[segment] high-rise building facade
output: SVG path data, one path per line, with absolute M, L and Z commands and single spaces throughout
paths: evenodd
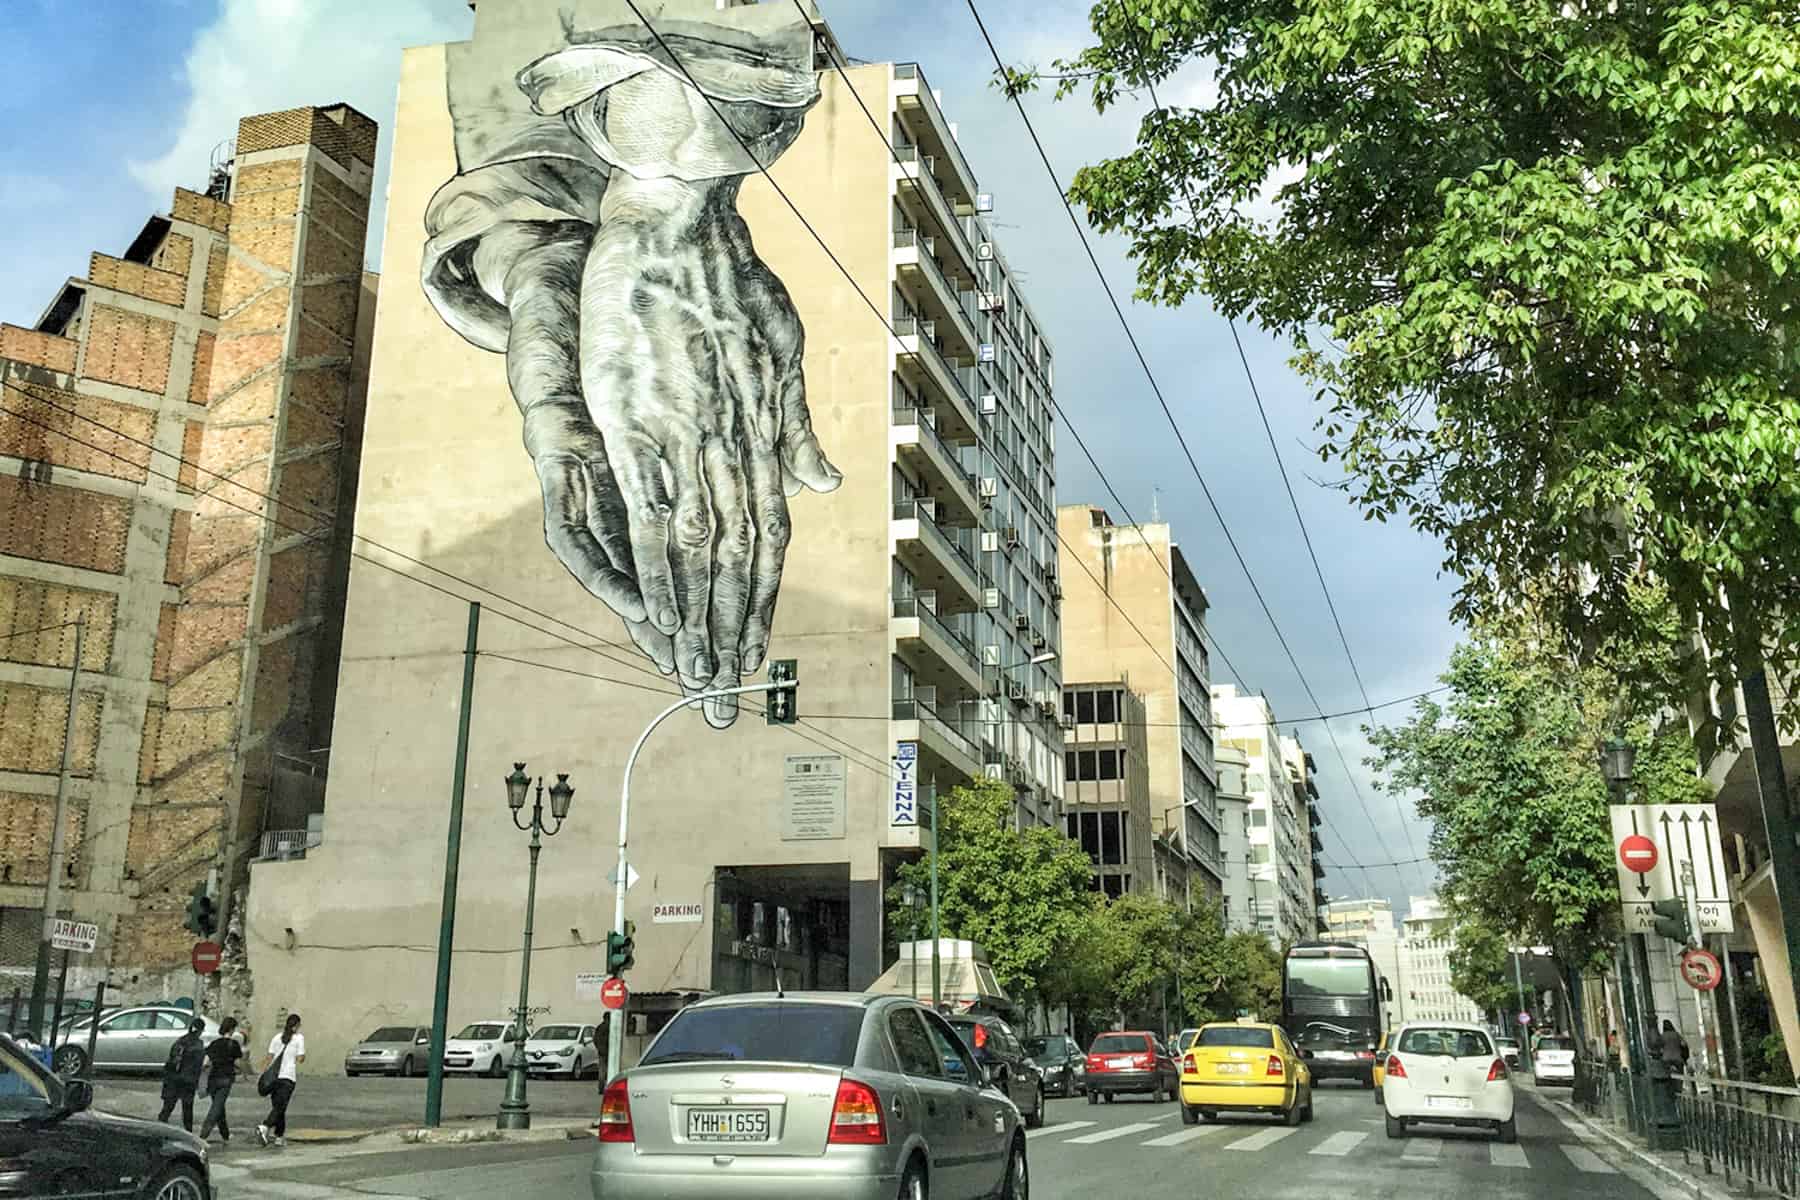
M 563 1009 L 611 925 L 620 782 L 635 738 L 684 692 L 762 679 L 765 662 L 798 664 L 797 724 L 767 725 L 762 696 L 675 712 L 646 742 L 631 779 L 627 915 L 638 927 L 627 1028 L 641 1037 L 695 993 L 774 987 L 863 988 L 892 953 L 883 900 L 897 867 L 929 845 L 929 795 L 984 776 L 1006 781 L 1020 824 L 1060 825 L 1063 755 L 1050 349 L 1002 252 L 975 175 L 919 65 L 844 63 L 826 27 L 786 5 L 670 0 L 641 22 L 622 0 L 480 0 L 472 41 L 407 50 L 402 65 L 383 263 L 389 278 L 377 315 L 357 531 L 431 566 L 389 557 L 352 566 L 333 759 L 362 769 L 333 776 L 325 798 L 325 841 L 303 861 L 259 864 L 251 893 L 257 997 L 303 1010 L 320 1054 L 362 1033 L 364 1012 L 414 1010 L 432 993 L 432 955 L 358 950 L 374 927 L 389 944 L 430 947 L 436 940 L 470 600 L 481 600 L 468 748 L 451 1021 L 510 1008 L 518 985 L 526 845 L 506 809 L 501 781 L 519 760 L 532 776 L 566 772 L 576 794 L 565 827 L 544 846 L 538 886 L 531 1003 Z
M 1165 524 L 1116 525 L 1103 508 L 1078 503 L 1059 508 L 1057 525 L 1061 548 L 1060 578 L 1064 593 L 1064 675 L 1069 679 L 1112 680 L 1144 697 L 1151 811 L 1157 832 L 1172 839 L 1186 857 L 1194 902 L 1218 903 L 1223 896 L 1224 869 L 1220 856 L 1221 815 L 1218 798 L 1205 619 L 1209 602 Z
M 1240 694 L 1234 685 L 1215 684 L 1210 691 L 1221 745 L 1236 749 L 1245 756 L 1249 825 L 1247 831 L 1252 914 L 1257 928 L 1277 942 L 1306 940 L 1317 933 L 1315 883 L 1304 782 L 1298 794 L 1272 710 L 1264 697 Z
M 1396 986 L 1404 997 L 1405 1021 L 1452 1021 L 1482 1023 L 1487 1019 L 1474 1002 L 1456 990 L 1452 982 L 1449 957 L 1455 947 L 1454 922 L 1436 895 L 1410 897 L 1401 936 L 1402 978 Z
M 1065 682 L 1062 699 L 1065 754 L 1064 814 L 1067 836 L 1079 843 L 1094 863 L 1094 887 L 1111 899 L 1130 892 L 1153 895 L 1183 908 L 1194 903 L 1198 881 L 1178 837 L 1157 821 L 1150 790 L 1151 767 L 1144 699 L 1119 681 L 1101 683 Z
M 1227 927 L 1233 931 L 1258 929 L 1257 913 L 1264 904 L 1272 900 L 1272 891 L 1259 895 L 1258 886 L 1251 873 L 1250 848 L 1250 796 L 1248 790 L 1248 757 L 1239 749 L 1220 742 L 1215 753 L 1220 811 L 1220 853 L 1224 879 L 1222 902 Z
M 1325 929 L 1318 910 L 1329 901 L 1322 884 L 1327 873 L 1323 857 L 1323 843 L 1319 832 L 1322 821 L 1316 763 L 1311 753 L 1305 750 L 1298 736 L 1285 734 L 1281 740 L 1283 757 L 1296 807 L 1296 846 L 1293 853 L 1305 860 L 1310 878 L 1302 879 L 1302 901 L 1303 919 L 1315 932 L 1324 933 Z

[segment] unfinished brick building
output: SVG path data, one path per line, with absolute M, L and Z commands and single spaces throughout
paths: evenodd
M 228 922 L 250 859 L 304 841 L 308 815 L 319 811 L 332 710 L 375 281 L 362 269 L 377 126 L 361 113 L 339 104 L 249 117 L 240 123 L 232 166 L 206 193 L 177 190 L 168 216 L 152 216 L 122 257 L 93 253 L 85 277 L 68 281 L 32 328 L 0 324 L 0 987 L 26 986 L 38 936 L 77 613 L 88 624 L 65 823 L 64 911 L 102 927 L 98 951 L 73 961 L 69 985 L 85 989 L 104 973 L 127 1000 L 191 992 L 184 907 L 193 884 L 217 872 Z

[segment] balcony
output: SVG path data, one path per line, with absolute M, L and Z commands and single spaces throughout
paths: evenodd
M 892 322 L 902 344 L 899 365 L 903 380 L 910 386 L 933 397 L 941 397 L 946 405 L 954 407 L 960 423 L 973 433 L 979 426 L 971 383 L 975 374 L 973 370 L 951 362 L 935 341 L 937 327 L 931 322 L 921 322 L 914 316 L 902 316 Z
M 1308 807 L 1309 824 L 1312 828 L 1316 829 L 1323 824 L 1322 816 L 1316 804 Z
M 1323 879 L 1326 875 L 1326 869 L 1322 862 L 1314 858 L 1311 862 L 1311 869 L 1314 880 Z
M 980 511 L 974 477 L 960 468 L 955 449 L 942 439 L 936 427 L 936 415 L 931 411 L 901 406 L 893 412 L 891 434 L 895 451 L 917 474 L 940 505 L 939 516 L 951 525 L 973 525 L 978 523 Z
M 934 173 L 937 164 L 930 154 L 920 154 L 918 146 L 903 142 L 893 147 L 896 161 L 890 163 L 890 177 L 901 205 L 916 225 L 928 226 L 932 234 L 942 237 L 951 254 L 950 273 L 960 279 L 967 279 L 971 288 L 980 275 L 976 251 L 951 208 Z
M 983 687 L 983 676 L 974 639 L 953 620 L 939 615 L 934 609 L 935 597 L 926 594 L 898 598 L 894 601 L 892 630 L 895 640 L 895 652 L 912 670 L 915 680 L 936 689 L 939 694 L 979 695 Z
M 938 155 L 950 166 L 951 189 L 964 207 L 974 208 L 977 191 L 976 180 L 940 109 L 922 70 L 915 63 L 901 63 L 894 66 L 894 91 L 901 118 L 916 140 L 929 147 L 928 152 Z
M 971 780 L 983 775 L 979 754 L 975 743 L 955 718 L 947 715 L 926 699 L 915 697 L 895 699 L 893 705 L 894 741 L 917 741 L 920 748 L 919 777 L 922 782 L 947 785 L 957 780 L 946 776 L 958 776 Z
M 972 288 L 972 281 L 961 286 L 951 281 L 937 257 L 937 239 L 922 235 L 913 227 L 903 227 L 895 231 L 895 266 L 901 282 L 907 286 L 924 317 L 939 323 L 939 327 L 960 340 L 960 344 L 949 347 L 958 357 L 973 360 L 977 357 L 981 343 L 976 330 L 975 319 L 963 297 Z
M 940 611 L 951 612 L 972 610 L 981 607 L 983 588 L 973 546 L 975 532 L 965 529 L 952 529 L 939 525 L 936 503 L 928 500 L 908 499 L 894 503 L 892 531 L 896 555 L 912 574 L 922 590 L 935 591 L 940 598 Z
M 1322 853 L 1324 849 L 1322 840 L 1318 832 L 1315 829 L 1310 835 L 1310 842 L 1312 850 L 1315 854 Z

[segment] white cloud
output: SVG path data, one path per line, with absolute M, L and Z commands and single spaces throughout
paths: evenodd
M 465 0 L 240 0 L 221 0 L 218 19 L 198 31 L 177 77 L 190 95 L 173 137 L 156 157 L 130 164 L 131 173 L 159 208 L 167 205 L 174 186 L 203 187 L 214 147 L 234 136 L 240 117 L 295 107 L 346 102 L 376 120 L 383 128 L 374 196 L 383 197 L 401 50 L 405 47 L 467 38 L 472 20 Z M 371 229 L 380 230 L 379 216 L 372 213 Z

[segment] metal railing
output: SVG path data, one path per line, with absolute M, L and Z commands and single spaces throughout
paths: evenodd
M 894 602 L 893 615 L 899 618 L 916 618 L 935 629 L 939 634 L 954 643 L 962 652 L 969 665 L 980 671 L 979 655 L 972 637 L 967 633 L 948 622 L 929 607 L 919 603 L 916 596 L 910 597 L 897 597 Z
M 309 846 L 317 844 L 318 838 L 310 838 L 307 829 L 294 830 L 267 830 L 261 836 L 260 855 L 261 859 L 296 859 L 304 857 Z
M 956 451 L 937 429 L 934 422 L 922 410 L 898 404 L 893 411 L 893 424 L 897 427 L 919 427 L 923 438 L 933 444 L 948 459 L 950 475 L 963 481 L 973 494 L 976 488 L 975 475 L 963 470 Z
M 931 275 L 942 289 L 947 302 L 944 306 L 954 322 L 960 318 L 961 332 L 972 351 L 980 346 L 980 338 L 976 330 L 976 318 L 964 298 L 967 294 L 958 289 L 948 277 L 936 259 L 933 239 L 925 238 L 916 240 L 917 258 L 927 274 Z
M 945 230 L 945 236 L 956 243 L 972 275 L 976 272 L 978 259 L 973 245 L 956 217 L 954 210 L 936 177 L 928 167 L 925 159 L 930 156 L 922 155 L 917 144 L 903 142 L 893 145 L 895 157 L 903 167 L 903 177 L 914 183 L 925 197 L 925 206 L 932 211 L 937 224 Z
M 979 753 L 973 740 L 967 735 L 953 726 L 951 722 L 938 714 L 934 707 L 922 700 L 914 697 L 896 699 L 893 703 L 893 719 L 897 721 L 916 720 L 923 726 L 930 727 L 972 759 L 978 759 Z
M 925 540 L 935 541 L 961 561 L 974 577 L 979 588 L 981 576 L 972 550 L 961 544 L 961 539 L 952 535 L 938 524 L 924 502 L 916 499 L 896 500 L 893 507 L 893 518 L 899 520 L 917 520 Z
M 1680 1104 L 1684 1159 L 1691 1164 L 1697 1157 L 1708 1175 L 1721 1171 L 1728 1186 L 1742 1185 L 1749 1192 L 1762 1188 L 1789 1200 L 1800 1196 L 1800 1120 L 1791 1114 L 1800 1110 L 1800 1089 L 1713 1080 L 1698 1080 L 1689 1075 L 1681 1083 Z
M 973 185 L 976 178 L 954 137 L 949 131 L 949 124 L 942 114 L 928 81 L 917 63 L 901 63 L 895 65 L 894 74 L 895 78 L 917 78 L 917 94 L 921 105 L 936 119 L 932 121 L 934 131 L 961 173 L 961 178 Z
M 951 364 L 932 336 L 926 333 L 917 317 L 909 315 L 896 318 L 892 322 L 895 333 L 901 337 L 916 336 L 921 350 L 935 360 L 944 372 L 970 414 L 974 414 L 975 406 L 965 370 L 973 377 L 973 368 L 965 368 Z

